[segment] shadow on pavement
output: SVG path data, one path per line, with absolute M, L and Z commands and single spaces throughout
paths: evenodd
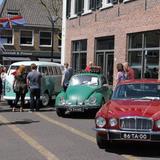
M 138 157 L 149 157 L 160 158 L 160 153 L 159 151 L 160 143 L 146 142 L 143 143 L 139 142 L 129 142 L 127 143 L 115 143 L 111 144 L 111 146 L 105 150 L 107 151 L 105 152 L 110 152 L 122 155 L 124 154 L 125 155 L 130 155 Z
M 11 125 L 24 124 L 37 123 L 41 121 L 34 121 L 30 119 L 23 119 L 25 120 L 20 120 L 6 123 L 0 123 L 0 127 L 2 125 Z
M 73 112 L 71 113 L 69 112 L 65 114 L 64 118 L 68 118 L 77 119 L 94 119 L 95 117 L 95 112 Z

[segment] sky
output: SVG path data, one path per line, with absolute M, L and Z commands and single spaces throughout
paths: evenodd
M 3 0 L 0 0 L 0 4 L 1 4 Z

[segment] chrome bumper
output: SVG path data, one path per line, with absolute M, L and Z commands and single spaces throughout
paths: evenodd
M 118 130 L 110 129 L 98 128 L 94 128 L 94 129 L 97 133 L 99 135 L 103 137 L 104 139 L 109 140 L 122 140 L 137 141 L 159 141 L 160 143 L 160 131 L 155 132 L 157 131 L 143 132 L 142 130 L 141 132 L 137 131 L 132 131 Z M 136 136 L 134 135 L 147 135 L 151 138 L 147 139 L 141 139 L 137 138 L 137 139 L 135 138 L 134 140 L 132 136 Z M 123 136 L 124 134 L 129 135 L 131 135 L 131 138 L 122 138 L 122 134 Z
M 95 109 L 99 109 L 100 107 L 101 106 L 93 105 L 55 105 L 56 108 L 64 109 L 70 112 L 83 112 L 89 110 Z

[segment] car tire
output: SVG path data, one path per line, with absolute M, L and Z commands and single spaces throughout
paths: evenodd
M 49 94 L 48 93 L 44 93 L 42 96 L 41 103 L 43 107 L 47 107 L 49 105 L 50 99 Z
M 97 135 L 96 134 L 96 138 L 97 144 L 100 149 L 104 149 L 109 148 L 110 144 L 110 141 L 108 140 L 106 140 L 101 137 Z
M 64 117 L 65 115 L 65 109 L 56 108 L 56 112 L 59 117 Z

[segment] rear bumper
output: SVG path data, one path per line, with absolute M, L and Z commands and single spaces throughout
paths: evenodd
M 98 135 L 102 137 L 104 139 L 109 140 L 128 141 L 147 141 L 160 142 L 160 131 L 154 132 L 156 131 L 146 132 L 141 132 L 129 131 L 115 130 L 99 128 L 95 128 L 94 130 L 96 131 Z M 146 138 L 147 135 L 150 138 Z

